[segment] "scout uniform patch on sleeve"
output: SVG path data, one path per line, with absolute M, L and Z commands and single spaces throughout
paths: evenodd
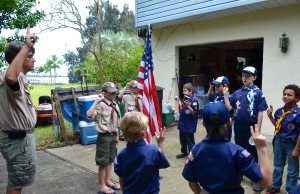
M 190 162 L 188 161 L 193 161 L 194 159 L 193 153 L 191 151 L 188 156 L 186 161 L 186 165 Z
M 191 105 L 194 106 L 195 109 L 199 108 L 198 107 L 198 106 L 197 102 L 195 102 Z
M 243 149 L 242 153 L 247 159 L 251 154 L 246 150 L 244 150 Z

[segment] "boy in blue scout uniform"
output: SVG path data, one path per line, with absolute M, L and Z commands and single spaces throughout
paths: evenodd
M 155 135 L 157 142 L 158 146 L 146 143 L 145 138 L 146 131 L 148 124 L 148 119 L 143 113 L 139 112 L 127 112 L 121 122 L 121 129 L 125 138 L 127 142 L 126 147 L 121 150 L 118 154 L 114 164 L 114 169 L 115 173 L 119 176 L 119 181 L 122 187 L 123 194 L 158 194 L 160 190 L 159 185 L 160 176 L 159 175 L 159 169 L 168 168 L 170 165 L 163 152 L 164 132 L 163 128 L 160 133 Z
M 250 126 L 258 125 L 259 132 L 261 131 L 261 127 L 263 116 L 263 111 L 267 110 L 268 106 L 261 90 L 253 83 L 257 77 L 257 70 L 251 66 L 247 66 L 242 71 L 242 79 L 244 86 L 240 89 L 236 91 L 231 95 L 229 100 L 227 89 L 224 90 L 224 97 L 225 103 L 227 107 L 230 112 L 233 108 L 234 123 L 235 143 L 241 146 L 246 149 L 254 157 L 257 162 L 258 160 L 257 151 L 255 146 L 249 144 L 249 138 L 251 137 L 250 130 Z M 261 189 L 258 184 L 254 182 L 253 185 L 253 191 L 260 191 Z
M 225 76 L 221 76 L 214 80 L 210 83 L 210 86 L 208 91 L 209 101 L 211 102 L 215 102 L 219 101 L 225 103 L 224 98 L 223 90 L 227 88 L 229 88 L 230 83 L 229 82 L 228 78 Z M 228 129 L 228 137 L 229 141 L 231 141 L 232 133 L 232 125 L 230 125 Z M 213 90 L 214 86 L 216 91 L 217 92 L 213 93 Z M 229 97 L 230 99 L 230 96 Z
M 116 146 L 119 142 L 118 128 L 120 124 L 121 117 L 120 114 L 120 110 L 118 106 L 114 101 L 116 97 L 117 90 L 115 84 L 111 82 L 105 82 L 102 87 L 102 93 L 98 95 L 95 101 L 91 107 L 87 112 L 87 117 L 95 119 L 95 125 L 98 135 L 96 145 L 96 154 L 95 158 L 96 164 L 99 168 L 98 167 L 99 190 L 98 194 L 112 194 L 116 193 L 115 190 L 121 190 L 120 185 L 111 181 L 111 174 L 112 164 L 117 154 L 117 148 Z
M 300 185 L 297 185 L 297 186 L 291 189 L 288 193 L 289 194 L 299 194 L 300 192 Z
M 245 192 L 241 184 L 244 175 L 253 181 L 258 183 L 263 187 L 271 187 L 272 183 L 271 173 L 271 169 L 267 152 L 266 138 L 258 131 L 257 125 L 255 125 L 255 132 L 251 125 L 250 131 L 258 151 L 259 165 L 257 163 L 249 152 L 238 145 L 229 142 L 227 138 L 228 128 L 231 122 L 230 114 L 224 103 L 218 102 L 210 102 L 203 107 L 203 124 L 207 132 L 207 136 L 199 143 L 194 146 L 189 155 L 182 173 L 183 177 L 187 180 L 192 191 L 196 194 L 201 193 L 201 186 L 208 192 L 212 194 L 220 193 L 225 194 L 241 194 Z
M 181 154 L 175 156 L 179 159 L 184 157 L 188 155 L 188 153 L 195 144 L 195 141 L 194 134 L 196 131 L 197 124 L 198 120 L 198 116 L 199 108 L 197 99 L 193 96 L 194 88 L 192 84 L 188 83 L 183 86 L 183 93 L 184 97 L 182 103 L 178 96 L 174 98 L 178 103 L 180 107 L 180 115 L 178 125 L 179 133 L 181 148 Z
M 282 99 L 285 105 L 281 108 L 277 109 L 273 118 L 273 108 L 271 104 L 267 112 L 267 114 L 270 120 L 275 127 L 274 137 L 273 141 L 274 149 L 274 163 L 273 180 L 273 184 L 272 188 L 267 191 L 268 194 L 272 194 L 280 192 L 280 188 L 282 184 L 282 177 L 286 160 L 287 158 L 287 175 L 285 188 L 287 192 L 297 185 L 298 181 L 299 171 L 299 161 L 300 139 L 299 132 L 300 134 L 300 108 L 297 104 L 300 98 L 300 88 L 296 85 L 287 85 L 283 91 L 283 95 Z

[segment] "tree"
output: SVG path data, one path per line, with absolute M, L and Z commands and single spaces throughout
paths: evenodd
M 109 1 L 105 1 L 104 4 L 104 10 L 103 27 L 103 31 L 110 30 L 114 31 L 115 33 L 119 31 L 120 31 L 120 24 L 119 20 L 120 12 L 118 9 L 117 5 L 112 5 Z
M 88 83 L 99 84 L 99 82 L 100 82 L 98 78 L 99 76 L 99 72 L 97 68 L 97 62 L 94 57 L 90 54 L 88 55 L 87 55 L 85 60 L 84 62 L 79 64 L 74 70 L 75 75 L 77 73 L 81 75 L 82 76 L 84 71 L 86 82 Z
M 38 23 L 42 21 L 45 15 L 43 11 L 41 11 L 34 9 L 36 1 L 37 0 L 1 0 L 0 3 L 0 35 L 2 31 L 2 30 L 7 29 L 15 30 L 16 29 L 25 29 L 29 23 L 31 27 L 35 27 Z M 7 64 L 4 58 L 4 54 L 5 46 L 12 41 L 17 40 L 24 40 L 24 37 L 20 36 L 18 36 L 18 30 L 13 37 L 6 38 L 1 38 L 0 41 L 0 68 L 4 68 Z
M 43 19 L 45 15 L 43 11 L 41 11 L 34 9 L 34 8 L 36 4 L 36 0 L 1 0 L 0 5 L 0 34 L 3 29 L 25 29 L 29 23 L 30 24 L 32 28 L 33 27 Z
M 129 11 L 129 5 L 125 3 L 123 7 L 123 10 L 121 14 L 119 19 L 120 23 L 120 31 L 121 31 L 134 34 L 135 32 L 136 34 L 135 23 L 135 17 L 133 11 Z
M 89 14 L 95 14 L 94 26 L 98 26 L 91 31 L 87 30 L 88 28 L 81 16 L 80 12 L 75 4 L 74 0 L 62 0 L 57 3 L 51 5 L 52 13 L 47 20 L 48 24 L 47 29 L 52 30 L 63 28 L 70 28 L 75 30 L 79 32 L 81 36 L 81 40 L 83 44 L 87 51 L 91 53 L 95 59 L 97 63 L 99 72 L 103 72 L 103 67 L 101 59 L 102 53 L 102 47 L 101 34 L 103 13 L 102 9 L 103 9 L 104 4 L 102 0 L 94 0 L 92 6 L 91 2 L 88 7 L 93 7 L 92 13 Z M 99 74 L 101 84 L 105 81 L 102 73 Z M 96 41 L 92 41 L 96 38 L 99 44 L 92 44 Z
M 144 44 L 143 40 L 136 35 L 134 35 L 123 32 L 114 33 L 113 31 L 104 31 L 102 34 L 103 49 L 102 54 L 103 70 L 104 80 L 124 84 L 128 82 L 129 80 L 137 78 L 140 63 L 144 48 L 143 49 Z M 85 57 L 85 62 L 81 63 L 77 66 L 75 68 L 73 72 L 79 72 L 86 71 L 87 81 L 90 83 L 99 83 L 97 78 L 100 73 L 97 69 L 97 63 L 93 55 L 89 54 Z
M 36 72 L 38 73 L 42 73 L 47 74 L 45 73 L 50 73 L 50 77 L 51 81 L 49 82 L 53 83 L 56 83 L 57 69 L 57 68 L 61 68 L 60 67 L 63 63 L 63 61 L 59 59 L 56 55 L 51 55 L 51 59 L 47 59 L 46 64 L 45 64 L 42 66 L 37 68 Z M 54 81 L 52 82 L 52 72 L 53 70 L 54 77 Z
M 135 31 L 135 18 L 133 12 L 129 10 L 128 4 L 124 4 L 122 15 L 120 15 L 120 11 L 118 10 L 116 5 L 113 5 L 107 1 L 103 1 L 102 7 L 101 11 L 97 5 L 98 4 L 91 4 L 86 8 L 89 10 L 89 14 L 84 24 L 85 27 L 80 28 L 84 31 L 81 34 L 85 42 L 82 48 L 77 48 L 78 56 L 79 54 L 80 59 L 89 58 L 91 57 L 90 54 L 94 55 L 95 51 L 100 55 L 101 50 L 99 50 L 100 46 L 99 41 L 96 45 L 94 40 L 99 39 L 99 34 L 101 35 L 105 31 L 110 30 L 114 32 L 120 31 L 121 22 L 123 22 L 123 29 L 131 33 Z M 103 23 L 103 28 L 98 26 L 99 22 L 99 16 L 98 12 L 102 14 L 101 20 Z M 99 70 L 97 77 L 101 77 L 100 80 L 102 80 L 100 83 L 103 83 L 103 76 L 103 72 Z M 69 72 L 70 77 L 71 76 L 77 73 L 71 72 L 75 69 L 71 68 L 70 67 Z M 97 49 L 92 52 L 86 45 L 88 45 L 92 48 Z M 93 68 L 99 69 L 103 68 L 103 64 L 102 67 L 98 65 L 98 67 Z M 75 12 L 77 10 L 72 8 L 72 12 Z M 96 56 L 95 58 L 96 62 L 98 63 Z M 81 22 L 77 22 L 78 25 Z M 84 61 L 82 59 L 81 63 Z
M 115 33 L 112 31 L 104 31 L 102 35 L 103 49 L 103 53 L 102 60 L 104 65 L 103 71 L 104 77 L 106 81 L 111 81 L 117 83 L 127 83 L 131 79 L 136 79 L 138 74 L 139 69 L 139 65 L 142 57 L 144 44 L 143 40 L 136 35 L 134 35 L 124 32 L 119 32 Z
M 4 52 L 5 48 L 8 43 L 8 41 L 4 39 L 0 39 L 0 69 L 1 69 L 7 65 L 7 63 L 4 58 Z
M 62 56 L 64 57 L 67 67 L 68 65 L 68 72 L 69 82 L 71 83 L 75 83 L 79 81 L 80 81 L 80 72 L 77 72 L 77 73 L 74 71 L 76 66 L 77 66 L 82 62 L 79 56 L 79 55 L 72 51 L 68 51 L 67 53 Z
M 86 58 L 90 59 L 92 57 L 94 61 L 92 62 L 97 64 L 97 67 L 93 67 L 98 69 L 97 77 L 100 78 L 98 82 L 103 83 L 105 76 L 103 72 L 104 68 L 102 60 L 102 46 L 101 35 L 104 30 L 110 30 L 114 32 L 120 31 L 121 20 L 123 25 L 122 29 L 127 30 L 131 33 L 134 32 L 134 16 L 133 12 L 127 11 L 130 9 L 126 3 L 124 6 L 125 10 L 121 13 L 124 15 L 120 15 L 120 12 L 117 8 L 117 6 L 113 5 L 108 1 L 100 0 L 89 1 L 89 5 L 85 7 L 89 10 L 88 15 L 85 22 L 81 15 L 74 0 L 60 0 L 56 2 L 58 3 L 52 5 L 52 13 L 47 21 L 49 22 L 48 29 L 53 30 L 60 28 L 70 28 L 75 30 L 79 32 L 81 36 L 81 40 L 83 44 L 82 49 L 77 48 L 78 53 L 80 56 L 80 58 Z M 71 67 L 69 74 L 73 70 Z

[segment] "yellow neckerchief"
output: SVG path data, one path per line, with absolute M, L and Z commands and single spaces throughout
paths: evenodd
M 283 107 L 282 109 L 282 115 L 278 120 L 276 124 L 275 129 L 274 135 L 277 135 L 279 132 L 281 128 L 282 123 L 286 115 L 287 115 L 293 112 L 293 110 L 291 109 L 285 112 Z M 300 108 L 300 105 L 298 105 L 298 108 Z

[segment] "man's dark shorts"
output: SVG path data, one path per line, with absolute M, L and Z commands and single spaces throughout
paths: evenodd
M 7 163 L 8 179 L 8 188 L 13 189 L 17 189 L 22 188 L 29 185 L 33 183 L 35 179 L 36 169 L 36 160 L 35 139 L 34 134 L 27 134 L 25 138 L 21 139 L 9 139 L 7 134 L 0 131 L 0 150 L 3 156 Z
M 96 146 L 96 154 L 95 158 L 96 164 L 97 165 L 104 168 L 105 167 L 109 164 L 113 163 L 115 158 L 117 154 L 117 150 L 116 143 L 117 143 L 116 138 L 117 134 L 115 133 L 112 134 L 108 133 L 98 133 L 98 136 Z

